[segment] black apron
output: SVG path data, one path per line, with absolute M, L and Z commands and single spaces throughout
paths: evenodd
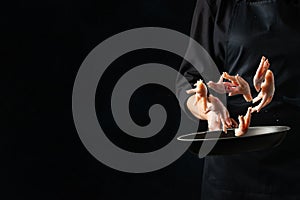
M 300 199 L 300 111 L 300 61 L 300 35 L 298 26 L 292 23 L 292 25 L 285 22 L 282 13 L 288 12 L 278 1 L 274 0 L 249 1 L 241 0 L 235 6 L 230 24 L 226 54 L 225 69 L 232 75 L 238 74 L 247 80 L 250 85 L 253 97 L 257 96 L 252 81 L 257 68 L 263 55 L 267 57 L 271 64 L 270 69 L 274 72 L 276 89 L 273 101 L 259 113 L 253 114 L 252 119 L 251 126 L 266 125 L 286 125 L 291 127 L 292 129 L 280 146 L 272 149 L 262 151 L 226 156 L 212 156 L 205 158 L 202 193 L 202 200 L 216 200 L 237 199 L 241 200 L 246 199 L 252 200 L 281 199 Z M 239 114 L 245 114 L 247 109 L 251 104 L 244 101 L 243 97 L 241 95 L 227 98 L 227 105 L 232 117 L 236 119 Z

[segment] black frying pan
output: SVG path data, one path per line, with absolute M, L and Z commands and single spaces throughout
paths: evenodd
M 257 151 L 265 149 L 272 148 L 278 146 L 282 142 L 286 135 L 290 127 L 284 126 L 260 126 L 256 127 L 249 127 L 248 131 L 245 135 L 238 137 L 234 136 L 234 129 L 228 129 L 227 134 L 223 132 L 217 131 L 210 131 L 194 133 L 181 136 L 177 138 L 179 141 L 186 142 L 192 142 L 189 150 L 196 154 L 198 154 L 201 146 L 204 141 L 215 141 L 217 142 L 213 148 L 208 155 L 220 155 L 233 154 L 247 152 Z

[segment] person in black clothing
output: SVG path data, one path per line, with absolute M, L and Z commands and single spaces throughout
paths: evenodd
M 251 126 L 268 125 L 272 126 L 277 125 L 291 126 L 291 130 L 281 145 L 278 147 L 262 151 L 223 156 L 209 156 L 205 158 L 202 191 L 202 200 L 213 200 L 240 199 L 259 200 L 300 199 L 300 150 L 299 146 L 300 122 L 300 65 L 298 61 L 300 57 L 300 26 L 297 17 L 299 13 L 299 1 L 279 0 L 198 0 L 196 6 L 192 25 L 191 36 L 205 48 L 218 67 L 220 73 L 225 72 L 234 75 L 238 74 L 246 80 L 250 85 L 252 96 L 256 98 L 257 94 L 254 88 L 252 81 L 262 56 L 266 56 L 271 64 L 270 68 L 274 74 L 276 90 L 272 102 L 265 107 L 258 113 L 252 113 Z M 184 61 L 179 71 L 190 84 L 184 84 L 183 78 L 179 78 L 177 82 L 179 100 L 186 113 L 196 120 L 201 120 L 199 129 L 206 129 L 205 116 L 193 115 L 192 108 L 187 106 L 188 102 L 194 97 L 185 92 L 202 76 L 189 63 Z M 253 105 L 249 102 L 245 102 L 241 94 L 227 98 L 227 107 L 231 117 L 237 119 L 238 115 L 246 113 L 248 107 Z

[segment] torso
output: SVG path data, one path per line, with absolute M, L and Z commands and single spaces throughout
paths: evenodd
M 228 2 L 222 1 L 218 1 L 218 11 L 217 11 L 214 35 L 216 45 L 224 45 L 224 51 L 223 56 L 221 51 L 215 53 L 218 66 L 220 66 L 220 71 L 226 71 L 233 75 L 238 73 L 249 82 L 254 98 L 257 94 L 252 86 L 252 79 L 260 61 L 262 55 L 268 57 L 271 63 L 270 69 L 274 72 L 276 85 L 275 95 L 272 103 L 258 114 L 254 114 L 252 120 L 251 126 L 264 125 L 287 125 L 293 127 L 288 136 L 280 147 L 265 151 L 222 157 L 207 157 L 205 163 L 205 190 L 209 191 L 213 188 L 224 195 L 229 191 L 244 192 L 250 194 L 255 194 L 252 199 L 268 199 L 279 194 L 295 194 L 300 193 L 300 186 L 297 182 L 300 178 L 300 158 L 297 154 L 299 151 L 298 144 L 300 131 L 299 127 L 300 121 L 299 102 L 300 96 L 297 90 L 300 85 L 300 67 L 296 59 L 300 56 L 298 48 L 300 45 L 300 33 L 295 29 L 287 25 L 281 20 L 278 8 L 278 1 L 272 0 L 250 1 L 243 0 L 239 1 L 232 1 L 230 6 Z M 233 117 L 237 117 L 237 115 L 246 110 L 251 104 L 245 102 L 241 96 L 229 97 L 227 102 L 229 111 Z

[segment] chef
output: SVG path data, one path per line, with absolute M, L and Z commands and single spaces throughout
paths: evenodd
M 261 109 L 259 113 L 252 113 L 251 126 L 267 125 L 271 126 L 282 125 L 292 127 L 287 136 L 280 146 L 270 149 L 261 151 L 222 156 L 209 156 L 205 158 L 201 200 L 224 200 L 229 199 L 248 200 L 279 200 L 300 199 L 300 88 L 300 64 L 298 60 L 300 56 L 300 26 L 297 18 L 299 10 L 300 2 L 295 0 L 197 0 L 192 25 L 191 36 L 205 48 L 218 67 L 220 73 L 225 72 L 233 75 L 237 74 L 249 83 L 252 96 L 256 97 L 258 93 L 253 84 L 253 78 L 263 55 L 267 58 L 270 64 L 269 69 L 273 72 L 275 80 L 275 91 L 272 101 Z M 194 111 L 199 110 L 202 104 L 189 104 L 190 100 L 196 97 L 192 94 L 187 94 L 186 91 L 203 77 L 189 63 L 183 62 L 179 72 L 188 80 L 190 85 L 185 85 L 183 80 L 179 79 L 177 83 L 180 102 L 185 108 L 185 112 L 195 120 L 200 120 L 200 130 L 206 130 L 208 118 Z M 231 118 L 238 120 L 238 115 L 246 113 L 248 108 L 253 106 L 252 102 L 245 101 L 241 95 L 227 97 L 227 107 Z

